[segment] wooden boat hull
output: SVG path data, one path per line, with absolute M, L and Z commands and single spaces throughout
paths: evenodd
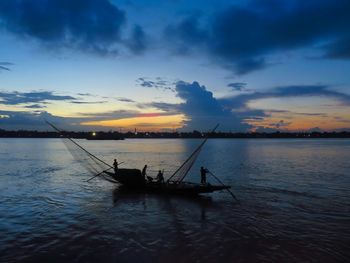
M 231 188 L 230 186 L 223 185 L 199 184 L 187 182 L 175 183 L 167 183 L 149 182 L 143 179 L 141 180 L 139 176 L 140 175 L 139 170 L 133 169 L 133 173 L 128 169 L 120 169 L 117 175 L 110 172 L 105 172 L 110 176 L 120 183 L 124 188 L 136 191 L 140 191 L 150 193 L 168 194 L 185 195 L 196 195 L 204 193 L 210 193 Z
M 188 195 L 196 195 L 206 193 L 211 193 L 215 191 L 218 191 L 231 188 L 228 186 L 213 185 L 209 184 L 203 185 L 198 184 L 183 182 L 184 183 L 175 184 L 171 184 L 163 183 L 165 184 L 153 183 L 146 183 L 144 189 L 145 191 L 154 193 L 167 194 Z

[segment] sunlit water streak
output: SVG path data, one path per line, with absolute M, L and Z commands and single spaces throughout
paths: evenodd
M 71 156 L 60 139 L 0 139 L 0 262 L 39 261 L 62 262 L 66 260 L 78 262 L 100 261 L 127 262 L 211 262 L 216 261 L 234 262 L 345 262 L 350 257 L 350 161 L 350 140 L 253 140 L 209 140 L 188 179 L 199 182 L 198 170 L 201 165 L 205 165 L 226 183 L 232 185 L 234 193 L 241 201 L 241 205 L 236 204 L 228 194 L 221 192 L 195 199 L 120 192 L 117 186 L 98 179 L 86 183 L 89 175 Z M 115 156 L 126 163 L 122 166 L 142 168 L 146 162 L 155 173 L 159 169 L 174 170 L 198 144 L 199 140 L 134 140 L 120 141 L 80 141 L 84 146 L 110 163 Z

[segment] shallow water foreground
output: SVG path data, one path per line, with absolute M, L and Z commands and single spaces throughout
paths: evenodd
M 283 139 L 209 140 L 187 180 L 199 181 L 199 167 L 203 165 L 220 177 L 224 182 L 233 186 L 232 190 L 241 201 L 240 206 L 225 191 L 193 199 L 176 197 L 170 197 L 122 192 L 117 186 L 99 179 L 85 182 L 91 175 L 78 163 L 71 156 L 60 139 L 0 139 L 0 262 L 38 261 L 63 262 L 216 262 L 346 262 L 350 256 L 350 140 L 313 139 L 309 140 Z M 200 140 L 160 139 L 136 139 L 121 141 L 79 141 L 88 149 L 110 163 L 116 157 L 125 163 L 123 167 L 142 167 L 147 163 L 155 176 L 157 169 L 165 169 L 165 177 L 169 176 L 198 144 Z

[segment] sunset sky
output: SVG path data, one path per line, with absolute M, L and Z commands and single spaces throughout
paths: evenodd
M 0 129 L 16 130 L 21 129 L 51 130 L 44 122 L 45 118 L 68 130 L 113 130 L 132 131 L 136 128 L 143 131 L 182 130 L 208 130 L 219 122 L 221 131 L 274 131 L 278 130 L 299 131 L 321 130 L 330 131 L 350 130 L 350 0 L 238 0 L 234 1 L 212 0 L 189 1 L 181 0 L 112 0 L 0 0 Z

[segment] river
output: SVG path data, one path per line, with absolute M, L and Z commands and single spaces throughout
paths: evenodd
M 344 262 L 350 258 L 350 139 L 212 139 L 208 141 L 186 180 L 200 182 L 199 167 L 205 166 L 223 181 L 231 186 L 240 203 L 235 202 L 227 192 L 219 192 L 192 199 L 173 196 L 162 196 L 121 192 L 118 186 L 98 178 L 86 182 L 92 175 L 78 162 L 73 158 L 60 139 L 0 139 L 0 262 L 191 262 Z M 150 175 L 156 175 L 157 170 L 165 169 L 165 179 L 179 166 L 201 141 L 194 139 L 130 139 L 122 141 L 96 141 L 78 140 L 84 147 L 111 164 L 114 158 L 124 162 L 121 167 L 141 168 L 148 163 Z

